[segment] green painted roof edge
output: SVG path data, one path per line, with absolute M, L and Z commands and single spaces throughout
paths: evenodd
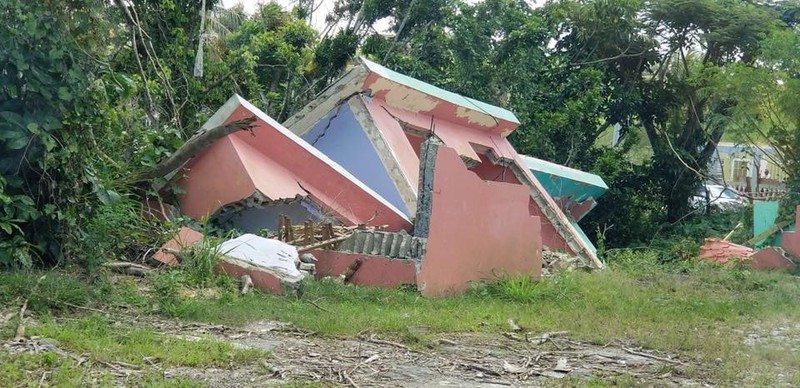
M 454 104 L 468 109 L 481 112 L 493 117 L 517 124 L 520 124 L 514 113 L 506 109 L 483 102 L 448 91 L 409 76 L 394 71 L 369 60 L 361 56 L 361 60 L 369 70 L 385 78 L 429 95 Z
M 603 188 L 607 191 L 608 187 L 601 177 L 598 175 L 575 169 L 525 155 L 521 155 L 521 156 L 527 167 L 529 169 L 533 171 L 539 171 L 577 181 Z
M 577 221 L 572 221 L 571 223 L 578 233 L 580 237 L 595 254 L 597 253 L 597 249 L 588 237 L 582 228 L 579 226 Z

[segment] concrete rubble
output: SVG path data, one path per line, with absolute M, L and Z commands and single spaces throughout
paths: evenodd
M 166 178 L 184 190 L 170 194 L 168 185 L 162 195 L 177 198 L 175 206 L 182 214 L 198 220 L 207 218 L 214 226 L 247 234 L 222 244 L 221 248 L 239 247 L 221 261 L 220 269 L 238 278 L 249 274 L 254 287 L 280 293 L 295 289 L 304 277 L 340 276 L 350 283 L 391 287 L 412 285 L 425 297 L 464 292 L 470 282 L 510 274 L 526 274 L 535 279 L 541 277 L 543 248 L 548 252 L 564 252 L 564 257 L 548 253 L 547 270 L 602 267 L 592 244 L 577 224 L 607 188 L 600 177 L 518 154 L 506 138 L 520 123 L 512 112 L 429 85 L 361 58 L 337 81 L 282 125 L 242 98 L 234 95 L 202 128 L 207 129 L 253 117 L 251 130 L 232 133 L 213 142 Z M 157 253 L 160 263 L 175 264 L 174 251 L 181 246 L 174 241 Z M 183 241 L 187 232 L 183 231 L 176 241 Z

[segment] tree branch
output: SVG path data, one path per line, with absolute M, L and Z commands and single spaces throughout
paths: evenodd
M 160 163 L 152 169 L 132 176 L 129 180 L 133 183 L 146 181 L 157 178 L 163 177 L 180 167 L 187 161 L 218 139 L 228 135 L 239 130 L 252 130 L 252 123 L 256 121 L 256 117 L 249 117 L 215 127 L 197 134 L 191 138 L 166 160 Z

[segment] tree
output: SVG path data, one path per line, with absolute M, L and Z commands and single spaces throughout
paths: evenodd
M 786 202 L 786 213 L 794 215 L 794 208 L 800 201 L 800 114 L 797 109 L 800 105 L 800 61 L 796 55 L 800 50 L 800 32 L 792 22 L 789 27 L 774 31 L 759 44 L 760 58 L 751 65 L 740 64 L 729 68 L 719 79 L 719 88 L 727 94 L 740 96 L 735 107 L 730 110 L 729 114 L 715 119 L 725 122 L 732 132 L 734 139 L 741 143 L 772 146 L 776 153 L 766 155 L 788 175 L 787 183 L 790 194 Z
M 61 260 L 72 253 L 80 243 L 82 227 L 99 206 L 119 200 L 121 196 L 107 185 L 118 177 L 126 145 L 123 123 L 133 112 L 129 104 L 135 84 L 129 77 L 110 68 L 107 59 L 113 55 L 114 38 L 118 33 L 116 19 L 107 14 L 109 3 L 101 0 L 77 0 L 72 2 L 3 0 L 0 15 L 0 36 L 4 42 L 0 62 L 0 265 L 31 265 L 36 259 Z
M 716 98 L 715 81 L 725 69 L 735 64 L 751 64 L 757 59 L 759 42 L 783 23 L 773 7 L 739 0 L 711 1 L 661 0 L 648 2 L 609 0 L 587 3 L 568 3 L 569 27 L 562 48 L 573 53 L 573 62 L 580 66 L 600 64 L 617 91 L 610 118 L 642 126 L 653 149 L 653 173 L 664 195 L 668 221 L 675 222 L 688 213 L 688 199 L 705 176 L 704 172 L 726 128 L 723 122 L 708 118 L 724 115 L 736 104 L 737 96 L 727 95 L 723 98 Z

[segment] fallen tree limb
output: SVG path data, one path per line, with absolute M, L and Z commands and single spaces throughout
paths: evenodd
M 150 272 L 152 271 L 152 268 L 145 266 L 133 263 L 127 262 L 110 262 L 108 263 L 104 263 L 103 266 L 109 268 L 113 271 L 129 275 L 144 277 Z
M 130 179 L 131 183 L 141 182 L 163 177 L 177 169 L 187 161 L 218 139 L 228 135 L 239 130 L 252 130 L 252 123 L 256 121 L 255 116 L 243 119 L 234 121 L 201 132 L 192 137 L 185 143 L 167 159 L 161 162 L 153 169 L 133 175 Z
M 633 350 L 626 347 L 621 347 L 624 351 L 630 354 L 642 357 L 649 358 L 654 360 L 672 363 L 682 364 L 682 362 L 678 360 L 675 360 L 654 355 L 646 353 Z

